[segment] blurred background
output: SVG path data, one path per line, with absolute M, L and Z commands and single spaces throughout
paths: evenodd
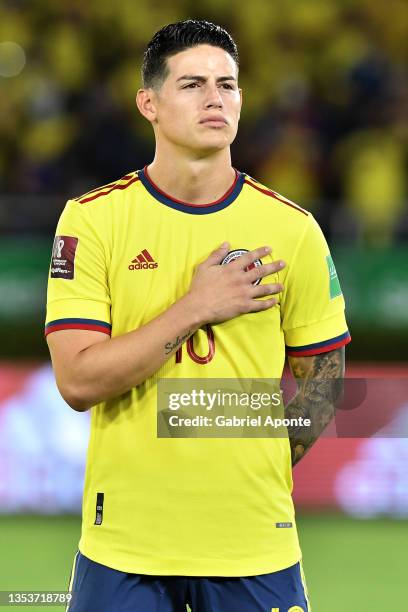
M 305 568 L 315 612 L 376 612 L 403 607 L 407 598 L 405 550 L 408 544 L 408 360 L 408 245 L 407 169 L 408 161 L 408 4 L 402 0 L 258 0 L 235 4 L 225 0 L 176 0 L 172 2 L 145 0 L 51 1 L 1 0 L 0 5 L 0 429 L 0 538 L 4 552 L 0 561 L 0 590 L 65 590 L 79 535 L 82 487 L 89 415 L 73 413 L 60 397 L 54 383 L 43 333 L 47 276 L 55 225 L 66 200 L 116 179 L 150 162 L 155 150 L 150 126 L 139 116 L 133 100 L 140 83 L 141 54 L 152 35 L 165 24 L 187 18 L 204 18 L 226 27 L 237 41 L 241 57 L 240 84 L 244 92 L 244 105 L 239 134 L 232 148 L 234 165 L 313 212 L 329 241 L 346 299 L 348 321 L 354 342 L 347 348 L 348 376 L 377 381 L 376 391 L 365 400 L 364 433 L 322 439 L 295 470 L 295 496 Z

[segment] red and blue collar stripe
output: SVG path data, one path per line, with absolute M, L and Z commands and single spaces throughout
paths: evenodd
M 152 180 L 148 174 L 147 166 L 142 170 L 138 171 L 138 175 L 142 183 L 149 193 L 158 201 L 176 210 L 190 214 L 197 214 L 202 215 L 217 212 L 232 204 L 241 192 L 245 179 L 245 175 L 235 170 L 236 176 L 231 188 L 218 200 L 207 204 L 193 204 L 181 201 L 171 197 L 159 188 Z

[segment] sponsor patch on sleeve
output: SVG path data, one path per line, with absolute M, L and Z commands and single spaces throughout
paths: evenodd
M 332 257 L 329 254 L 326 258 L 328 268 L 329 276 L 329 284 L 330 298 L 332 299 L 342 294 L 342 292 L 336 270 Z
M 50 274 L 51 278 L 60 278 L 72 280 L 74 278 L 76 249 L 78 244 L 78 238 L 70 236 L 55 236 L 52 253 Z

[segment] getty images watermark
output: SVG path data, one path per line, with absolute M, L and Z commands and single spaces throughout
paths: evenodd
M 291 418 L 285 418 L 281 410 L 275 414 L 275 409 L 282 409 L 282 391 L 270 393 L 264 392 L 227 391 L 219 389 L 213 392 L 195 388 L 188 392 L 171 392 L 168 396 L 168 409 L 174 414 L 167 414 L 167 421 L 169 426 L 175 428 L 212 428 L 216 430 L 226 428 L 271 428 L 276 430 L 282 427 L 311 427 L 311 420 L 303 417 Z M 197 409 L 205 413 L 186 416 L 185 409 Z M 263 409 L 268 410 L 265 415 Z
M 218 437 L 222 438 L 261 437 L 287 437 L 287 427 L 306 428 L 311 426 L 310 419 L 301 417 L 293 418 L 285 418 L 283 392 L 277 380 L 229 379 L 160 379 L 158 385 L 158 402 L 157 425 L 158 437 L 176 438 L 191 437 Z
M 321 434 L 322 437 L 408 437 L 408 379 L 403 377 L 382 379 L 376 378 L 347 378 L 343 381 L 332 379 L 318 379 L 308 381 L 306 399 L 301 397 L 300 404 L 305 410 L 292 411 L 286 409 L 297 392 L 296 381 L 289 376 L 281 380 L 275 379 L 159 379 L 157 391 L 157 434 L 159 438 L 288 438 L 288 430 L 306 438 L 321 417 L 318 410 L 324 405 L 332 404 L 334 418 Z

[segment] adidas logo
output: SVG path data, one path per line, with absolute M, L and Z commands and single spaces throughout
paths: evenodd
M 147 249 L 143 249 L 142 252 L 134 258 L 127 268 L 130 270 L 153 269 L 158 268 L 158 263 L 154 261 L 153 257 L 150 254 Z

